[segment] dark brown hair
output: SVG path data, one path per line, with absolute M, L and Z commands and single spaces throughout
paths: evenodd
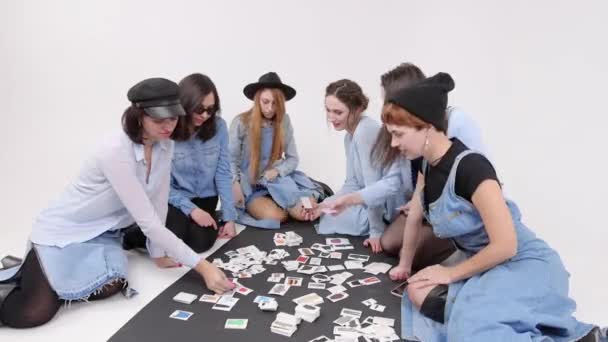
M 394 93 L 398 90 L 409 86 L 426 78 L 426 77 L 419 67 L 411 63 L 401 63 L 401 64 L 385 73 L 381 77 L 381 85 L 384 90 L 385 97 L 384 102 Z M 371 161 L 377 166 L 384 168 L 389 167 L 399 155 L 399 151 L 391 146 L 391 136 L 386 127 L 386 123 L 383 119 L 384 124 L 379 132 L 371 152 Z
M 215 111 L 198 129 L 196 136 L 203 141 L 210 139 L 216 134 L 216 115 L 221 111 L 220 101 L 217 90 L 215 85 L 209 77 L 203 74 L 195 73 L 186 77 L 179 82 L 180 94 L 180 101 L 186 113 L 186 117 L 181 117 L 176 128 L 175 140 L 189 140 L 196 128 L 193 123 L 193 113 L 199 113 L 203 111 L 202 104 L 203 99 L 208 95 L 212 93 L 215 99 Z
M 369 101 L 368 97 L 363 92 L 360 86 L 356 82 L 346 79 L 342 79 L 331 83 L 326 88 L 326 92 L 325 97 L 333 95 L 349 109 L 349 114 L 347 118 L 347 126 L 350 130 L 357 124 L 363 111 L 367 109 Z M 353 114 L 357 112 L 357 117 Z
M 124 112 L 122 116 L 122 124 L 123 130 L 131 140 L 135 143 L 139 144 L 143 144 L 143 130 L 142 121 L 145 114 L 144 110 L 131 105 Z

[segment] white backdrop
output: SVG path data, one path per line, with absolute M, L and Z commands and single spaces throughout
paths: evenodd
M 46 1 L 8 0 L 0 2 L 0 151 L 1 223 L 0 254 L 21 253 L 34 216 L 77 174 L 80 164 L 103 134 L 119 126 L 128 88 L 143 78 L 161 76 L 178 81 L 191 72 L 207 73 L 217 84 L 227 122 L 250 106 L 241 89 L 267 71 L 277 71 L 285 82 L 296 88 L 299 94 L 288 105 L 301 158 L 300 169 L 338 188 L 344 177 L 345 162 L 341 135 L 331 131 L 325 122 L 323 100 L 325 85 L 340 78 L 349 78 L 359 83 L 370 98 L 368 114 L 378 119 L 380 104 L 379 75 L 404 61 L 417 63 L 428 75 L 442 70 L 451 73 L 457 83 L 449 102 L 463 108 L 479 122 L 505 187 L 522 209 L 526 223 L 560 252 L 571 277 L 571 293 L 578 303 L 577 317 L 595 323 L 608 324 L 606 252 L 608 245 L 606 218 L 602 213 L 608 194 L 606 183 L 605 131 L 608 48 L 606 42 L 608 3 L 604 1 L 319 1 L 118 1 Z

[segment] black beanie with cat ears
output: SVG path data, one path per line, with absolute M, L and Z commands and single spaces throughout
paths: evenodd
M 400 106 L 408 112 L 422 120 L 434 126 L 437 130 L 446 132 L 447 128 L 446 111 L 448 99 L 447 94 L 456 86 L 451 76 L 447 73 L 440 72 L 433 76 L 420 81 L 409 86 L 398 90 L 388 99 L 388 102 Z

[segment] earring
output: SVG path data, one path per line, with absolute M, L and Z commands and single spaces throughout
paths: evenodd
M 427 129 L 426 134 L 425 140 L 424 149 L 427 149 L 429 145 L 429 129 Z

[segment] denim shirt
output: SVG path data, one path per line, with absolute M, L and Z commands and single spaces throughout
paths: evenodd
M 410 200 L 414 190 L 412 186 L 410 167 L 410 161 L 403 156 L 399 156 L 396 161 L 392 164 L 384 174 L 381 180 L 359 191 L 359 193 L 367 206 L 373 206 L 382 205 L 389 198 L 399 193 L 406 195 L 406 201 Z M 450 138 L 456 137 L 461 141 L 470 149 L 478 151 L 487 156 L 487 149 L 483 143 L 481 131 L 479 127 L 471 117 L 457 107 L 450 107 L 447 112 L 448 118 L 448 125 L 447 136 Z
M 171 171 L 171 188 L 169 198 L 169 203 L 182 211 L 185 215 L 189 216 L 191 211 L 197 207 L 190 199 L 219 196 L 221 203 L 222 217 L 224 221 L 235 221 L 237 216 L 232 193 L 232 174 L 230 168 L 230 160 L 228 148 L 228 132 L 225 120 L 220 117 L 215 117 L 216 133 L 213 137 L 204 142 L 194 134 L 188 141 L 176 142 Z
M 230 163 L 231 171 L 236 180 L 241 180 L 248 177 L 248 169 L 250 153 L 250 144 L 249 140 L 248 129 L 242 121 L 242 114 L 233 119 L 230 129 L 230 149 L 231 161 Z M 299 158 L 292 127 L 289 116 L 286 112 L 282 121 L 283 134 L 284 134 L 283 144 L 284 156 L 276 161 L 272 167 L 278 170 L 279 174 L 284 177 L 296 170 L 299 162 Z M 258 179 L 263 173 L 265 165 L 260 162 L 259 173 L 255 179 Z
M 366 116 L 362 116 L 355 130 L 354 134 L 346 134 L 344 140 L 347 165 L 345 182 L 336 195 L 342 195 L 361 190 L 381 179 L 382 173 L 380 169 L 372 165 L 371 156 L 371 150 L 378 134 L 380 126 L 377 122 Z M 382 221 L 382 206 L 367 206 L 370 229 L 370 237 L 377 237 L 381 235 L 386 225 Z

